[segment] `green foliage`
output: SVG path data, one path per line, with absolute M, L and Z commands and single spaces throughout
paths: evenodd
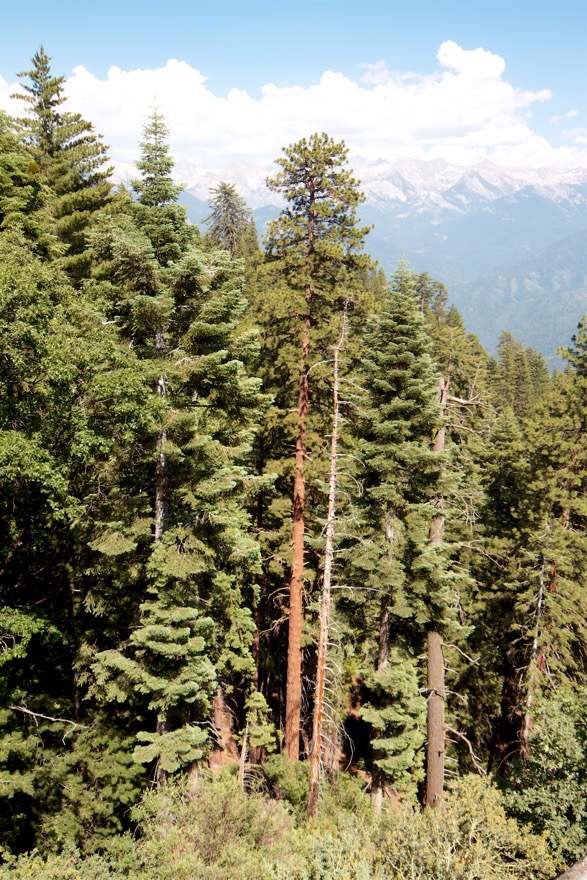
M 160 880 L 234 880 L 238 878 L 267 880 L 276 877 L 277 865 L 292 858 L 284 846 L 292 821 L 286 809 L 280 804 L 257 795 L 247 796 L 242 794 L 234 777 L 224 774 L 209 780 L 203 778 L 191 786 L 168 786 L 146 796 L 134 813 L 142 835 L 139 850 L 143 870 L 142 877 Z
M 318 134 L 287 147 L 269 184 L 288 204 L 268 229 L 266 259 L 261 258 L 251 216 L 232 185 L 221 183 L 212 193 L 209 235 L 202 241 L 179 204 L 163 116 L 156 110 L 145 126 L 134 201 L 124 189 L 111 197 L 105 149 L 89 122 L 63 110 L 64 86 L 41 47 L 24 79 L 26 117 L 15 122 L 0 114 L 0 742 L 2 877 L 152 880 L 156 878 L 422 880 L 542 878 L 585 852 L 586 732 L 582 702 L 587 679 L 586 578 L 586 319 L 567 350 L 567 371 L 550 381 L 543 360 L 505 333 L 491 364 L 438 282 L 400 266 L 390 285 L 361 252 L 366 232 L 356 218 L 363 196 L 346 166 L 346 146 Z M 348 336 L 341 376 L 340 484 L 332 630 L 330 698 L 350 714 L 348 727 L 372 780 L 335 772 L 323 791 L 321 820 L 305 825 L 308 767 L 270 754 L 259 778 L 273 797 L 243 795 L 234 777 L 201 778 L 196 787 L 163 785 L 136 808 L 137 837 L 124 836 L 151 765 L 158 781 L 204 760 L 212 694 L 219 686 L 256 761 L 274 751 L 282 723 L 286 604 L 283 591 L 291 564 L 293 450 L 302 424 L 305 490 L 305 665 L 312 669 L 314 618 L 324 542 L 332 352 L 345 300 L 349 303 Z M 477 756 L 462 748 L 455 773 L 492 759 L 506 778 L 504 798 L 478 777 L 461 780 L 438 810 L 417 811 L 399 803 L 373 819 L 364 789 L 379 781 L 413 803 L 421 772 L 423 639 L 429 626 L 439 628 L 476 660 L 450 651 L 449 709 Z M 430 443 L 439 426 L 437 372 L 449 387 L 446 454 L 431 454 Z M 431 548 L 428 534 L 444 500 L 443 543 Z M 545 837 L 532 836 L 504 814 L 502 805 Z M 308 410 L 298 414 L 300 382 L 308 382 Z
M 27 105 L 27 116 L 17 120 L 20 135 L 50 192 L 48 207 L 53 221 L 52 230 L 65 247 L 63 264 L 74 279 L 78 280 L 88 273 L 89 268 L 86 250 L 86 232 L 94 215 L 109 203 L 111 184 L 107 181 L 112 169 L 104 166 L 107 160 L 106 149 L 90 123 L 78 114 L 59 110 L 66 98 L 63 92 L 64 78 L 52 76 L 49 57 L 42 46 L 32 58 L 32 68 L 20 74 L 25 92 L 14 95 Z
M 404 808 L 386 813 L 376 836 L 377 866 L 384 876 L 400 880 L 515 880 L 550 880 L 555 867 L 547 851 L 544 839 L 535 836 L 506 816 L 496 788 L 478 776 L 467 776 L 456 784 L 439 808 L 413 811 Z
M 49 195 L 48 187 L 37 165 L 33 163 L 27 150 L 19 141 L 11 122 L 4 112 L 0 110 L 0 229 L 4 234 L 9 230 L 21 228 L 24 233 L 27 241 L 38 253 L 47 257 L 59 255 L 59 249 L 56 239 L 50 232 L 50 222 L 47 210 Z
M 508 332 L 501 333 L 497 348 L 498 360 L 494 367 L 495 387 L 494 391 L 496 404 L 500 409 L 510 407 L 517 416 L 525 417 L 531 414 L 537 401 L 547 392 L 550 384 L 550 377 L 545 361 L 539 353 L 531 349 L 524 349 L 523 345 Z
M 0 865 L 0 880 L 122 880 L 129 876 L 120 872 L 105 859 L 97 855 L 86 858 L 82 857 L 74 848 L 60 854 L 48 855 L 41 855 L 35 851 L 30 854 L 24 855 L 10 865 Z
M 367 674 L 364 681 L 365 699 L 360 711 L 361 718 L 369 724 L 375 733 L 372 740 L 373 762 L 383 772 L 393 787 L 405 792 L 414 792 L 415 785 L 422 777 L 422 768 L 418 766 L 416 755 L 423 744 L 425 725 L 425 699 L 420 695 L 416 666 L 392 647 L 386 666 Z
M 263 749 L 266 753 L 270 754 L 277 748 L 275 724 L 270 721 L 270 708 L 264 696 L 258 691 L 253 691 L 247 699 L 245 705 L 249 744 L 252 749 Z
M 208 203 L 213 212 L 203 221 L 209 226 L 208 235 L 214 245 L 227 251 L 233 259 L 247 256 L 247 247 L 252 219 L 251 212 L 247 209 L 245 200 L 238 193 L 234 184 L 221 181 L 218 185 L 210 190 L 210 199 Z
M 193 231 L 188 225 L 186 219 L 186 208 L 175 203 L 183 188 L 172 181 L 173 158 L 169 155 L 168 130 L 163 116 L 155 109 L 144 127 L 144 138 L 140 145 L 141 157 L 136 163 L 142 177 L 132 180 L 132 186 L 138 197 L 138 202 L 133 208 L 137 224 L 150 241 L 155 256 L 160 265 L 165 266 L 178 260 L 193 238 Z
M 132 812 L 141 834 L 110 841 L 101 859 L 95 856 L 81 860 L 75 851 L 66 849 L 61 857 L 24 856 L 5 869 L 6 876 L 51 876 L 58 880 L 85 880 L 90 877 L 136 880 L 209 880 L 237 880 L 244 879 L 281 880 L 413 880 L 550 880 L 555 868 L 542 839 L 506 816 L 496 788 L 480 777 L 467 777 L 450 790 L 441 808 L 422 810 L 395 804 L 379 820 L 370 812 L 369 803 L 356 780 L 343 779 L 325 792 L 321 818 L 307 822 L 300 816 L 297 828 L 284 804 L 257 794 L 243 795 L 234 775 L 224 773 L 209 779 L 204 773 L 190 783 L 172 783 L 149 792 Z M 44 863 L 52 874 L 42 874 Z M 274 757 L 268 763 L 278 765 Z
M 269 790 L 276 799 L 285 801 L 302 814 L 308 801 L 309 779 L 309 768 L 307 763 L 290 762 L 284 755 L 272 755 L 263 763 L 263 774 L 269 786 Z
M 561 869 L 584 857 L 587 840 L 587 725 L 584 709 L 584 692 L 567 690 L 541 700 L 534 717 L 530 735 L 528 756 L 522 761 L 517 761 L 511 768 L 511 775 L 501 781 L 505 791 L 504 802 L 509 813 L 519 821 L 530 824 L 536 834 L 544 834 L 549 844 L 549 848 Z

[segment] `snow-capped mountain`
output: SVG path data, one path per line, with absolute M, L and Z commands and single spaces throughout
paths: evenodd
M 587 270 L 583 238 L 576 235 L 587 227 L 587 167 L 561 172 L 550 169 L 504 169 L 488 161 L 469 167 L 456 166 L 441 159 L 427 160 L 404 159 L 393 163 L 383 160 L 372 162 L 357 157 L 349 163 L 367 198 L 359 211 L 362 222 L 373 226 L 367 240 L 367 251 L 390 273 L 401 259 L 406 259 L 415 271 L 424 271 L 444 282 L 467 319 L 467 327 L 478 335 L 491 351 L 501 330 L 513 330 L 506 323 L 515 315 L 507 300 L 515 286 L 507 283 L 509 267 L 519 284 L 521 267 L 531 275 L 533 259 L 539 260 L 541 284 L 537 294 L 515 308 L 516 332 L 522 340 L 552 358 L 558 346 L 568 343 L 582 312 L 587 312 Z M 268 190 L 265 181 L 278 170 L 276 166 L 262 167 L 238 161 L 217 170 L 183 161 L 175 166 L 175 179 L 186 188 L 181 199 L 187 206 L 189 219 L 200 224 L 209 212 L 210 189 L 223 180 L 234 184 L 253 212 L 261 234 L 268 219 L 276 216 L 282 202 L 279 195 Z M 542 254 L 565 239 L 565 256 L 573 265 L 573 288 L 549 284 Z M 133 166 L 118 164 L 115 178 L 126 181 L 137 174 Z M 490 278 L 499 278 L 500 296 L 490 296 Z M 552 298 L 556 298 L 558 322 L 552 323 Z M 557 269 L 559 279 L 567 277 Z
M 394 163 L 383 160 L 371 162 L 357 157 L 350 165 L 365 194 L 367 204 L 379 208 L 404 209 L 404 213 L 440 213 L 445 211 L 464 215 L 484 201 L 489 204 L 501 198 L 514 196 L 529 187 L 546 199 L 560 203 L 568 202 L 584 209 L 587 205 L 587 168 L 578 168 L 573 171 L 557 172 L 550 169 L 503 169 L 487 160 L 469 168 L 453 165 L 442 159 L 428 160 L 403 159 Z M 174 177 L 193 197 L 205 203 L 209 198 L 211 189 L 223 180 L 234 184 L 252 210 L 280 203 L 280 197 L 266 187 L 266 178 L 275 173 L 277 168 L 252 165 L 240 160 L 217 169 L 181 160 L 175 166 Z M 132 164 L 115 162 L 115 179 L 126 182 L 137 173 Z

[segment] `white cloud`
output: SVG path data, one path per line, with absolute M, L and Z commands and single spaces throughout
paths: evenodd
M 381 60 L 373 64 L 365 63 L 358 66 L 366 71 L 361 78 L 363 82 L 374 84 L 381 84 L 386 82 L 391 77 L 385 61 Z
M 565 135 L 572 140 L 578 145 L 584 146 L 587 145 L 587 127 L 580 127 L 565 132 Z
M 442 43 L 437 54 L 437 58 L 441 65 L 454 71 L 458 74 L 463 74 L 473 81 L 498 79 L 505 70 L 505 61 L 499 56 L 480 48 L 473 50 L 465 50 L 453 41 L 449 40 Z
M 579 114 L 577 110 L 570 110 L 563 114 L 552 116 L 550 120 L 551 122 L 555 123 L 576 118 Z
M 146 119 L 155 103 L 167 117 L 173 157 L 208 164 L 222 164 L 237 159 L 266 163 L 279 155 L 283 146 L 315 131 L 327 131 L 331 136 L 345 139 L 352 154 L 371 159 L 427 158 L 442 157 L 457 164 L 470 165 L 487 158 L 501 165 L 563 168 L 587 164 L 587 154 L 578 138 L 572 147 L 555 147 L 531 128 L 532 105 L 552 98 L 549 90 L 534 92 L 518 89 L 504 79 L 505 63 L 501 57 L 481 48 L 467 50 L 448 40 L 440 46 L 437 56 L 440 67 L 431 74 L 390 73 L 384 61 L 363 65 L 365 72 L 359 82 L 339 72 L 325 71 L 319 82 L 307 87 L 267 83 L 256 98 L 236 87 L 223 96 L 216 95 L 207 87 L 205 75 L 187 63 L 172 59 L 159 69 L 125 71 L 113 66 L 105 79 L 99 79 L 84 67 L 77 67 L 66 85 L 71 107 L 93 122 L 118 160 L 133 161 Z M 20 114 L 8 96 L 15 87 L 0 80 L 0 106 Z

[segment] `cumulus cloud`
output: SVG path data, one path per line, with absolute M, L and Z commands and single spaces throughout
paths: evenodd
M 453 41 L 445 41 L 437 52 L 438 69 L 426 74 L 390 73 L 384 61 L 363 65 L 364 74 L 356 80 L 337 71 L 325 71 L 318 82 L 306 87 L 268 82 L 255 97 L 236 86 L 225 95 L 215 95 L 207 85 L 205 74 L 185 62 L 172 59 L 162 68 L 125 71 L 113 66 L 105 79 L 99 79 L 84 67 L 76 67 L 66 86 L 71 108 L 91 120 L 110 146 L 113 159 L 133 162 L 146 117 L 156 105 L 167 118 L 174 158 L 208 164 L 220 164 L 240 159 L 262 163 L 279 156 L 282 147 L 317 130 L 345 140 L 352 154 L 370 159 L 431 158 L 441 157 L 458 164 L 471 165 L 486 158 L 506 166 L 547 166 L 563 168 L 587 163 L 587 154 L 578 138 L 572 147 L 555 147 L 531 128 L 531 107 L 552 97 L 550 90 L 530 91 L 518 89 L 506 80 L 504 59 L 482 48 L 466 50 Z M 9 96 L 15 87 L 0 80 L 0 106 L 16 113 Z

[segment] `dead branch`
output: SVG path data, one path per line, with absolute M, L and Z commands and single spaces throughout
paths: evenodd
M 481 658 L 474 659 L 467 654 L 460 648 L 456 644 L 446 643 L 443 643 L 443 647 L 452 648 L 456 650 L 466 659 L 473 665 L 478 665 Z
M 487 774 L 486 770 L 479 764 L 479 759 L 475 756 L 472 745 L 469 740 L 465 735 L 453 728 L 445 724 L 445 730 L 456 736 L 466 744 L 474 765 L 480 775 L 486 776 Z
M 33 718 L 37 727 L 38 727 L 38 719 L 48 720 L 49 721 L 71 725 L 71 733 L 77 728 L 84 729 L 88 729 L 88 725 L 83 725 L 73 720 L 54 717 L 39 713 L 34 712 L 24 707 L 14 706 L 12 705 L 7 707 L 13 711 L 22 713 Z M 65 742 L 65 735 L 63 739 Z

